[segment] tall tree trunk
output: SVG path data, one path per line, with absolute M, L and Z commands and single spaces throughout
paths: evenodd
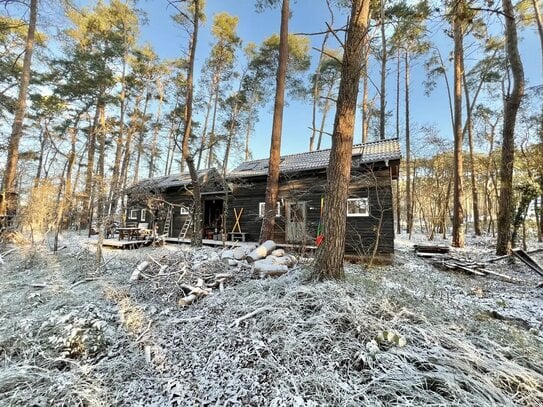
M 210 113 L 212 108 L 212 104 L 213 94 L 214 93 L 210 92 L 208 101 L 206 104 L 206 111 L 200 144 L 200 148 L 198 152 L 198 157 L 197 164 L 196 168 L 199 170 L 201 166 L 201 162 L 203 154 L 203 152 L 207 147 L 206 142 L 207 144 L 207 131 Z
M 163 84 L 159 81 L 157 86 L 159 90 L 159 97 L 158 106 L 156 114 L 156 119 L 154 125 L 153 131 L 153 135 L 151 149 L 151 155 L 149 163 L 149 168 L 148 177 L 153 178 L 156 170 L 156 161 L 158 157 L 158 136 L 160 127 L 160 123 L 162 116 L 162 107 L 164 99 L 164 89 Z
M 138 133 L 137 152 L 136 159 L 134 167 L 134 183 L 138 181 L 139 177 L 140 167 L 142 160 L 141 158 L 144 153 L 144 141 L 146 132 L 145 130 L 145 126 L 147 118 L 147 112 L 149 101 L 151 97 L 148 89 L 146 93 L 145 101 L 140 123 L 138 123 Z
M 30 16 L 25 45 L 23 64 L 20 82 L 16 109 L 11 133 L 8 144 L 8 148 L 5 171 L 2 186 L 2 190 L 3 198 L 0 203 L 0 214 L 8 214 L 16 211 L 17 201 L 14 197 L 17 167 L 19 155 L 19 146 L 23 131 L 23 122 L 26 112 L 26 100 L 31 74 L 31 65 L 34 42 L 38 9 L 38 0 L 30 0 Z
M 105 104 L 101 105 L 100 120 L 100 124 L 98 134 L 98 151 L 97 176 L 96 178 L 95 176 L 97 197 L 97 213 L 96 226 L 98 230 L 98 239 L 96 255 L 96 261 L 100 266 L 102 263 L 102 245 L 104 238 L 105 208 L 106 198 L 105 175 L 105 155 L 106 135 L 105 120 L 106 122 L 105 113 Z
M 215 92 L 215 96 L 213 104 L 213 113 L 212 118 L 211 129 L 209 137 L 208 151 L 207 162 L 207 168 L 211 168 L 213 163 L 213 154 L 214 146 L 216 142 L 216 133 L 215 135 L 216 126 L 217 112 L 219 97 L 219 90 L 217 85 Z
M 126 107 L 126 80 L 125 82 L 126 74 L 127 61 L 128 57 L 127 52 L 125 48 L 125 53 L 123 57 L 123 61 L 120 84 L 121 84 L 121 90 L 119 98 L 119 128 L 116 143 L 116 148 L 109 193 L 108 214 L 112 215 L 116 212 L 117 208 L 120 191 L 120 182 L 121 178 L 120 169 L 123 150 L 124 132 L 124 122 Z
M 249 112 L 248 117 L 246 124 L 245 146 L 244 151 L 244 157 L 245 161 L 249 160 L 251 154 L 250 153 L 250 135 L 252 128 L 252 114 L 253 113 Z
M 332 94 L 333 86 L 330 86 L 327 93 L 324 104 L 322 112 L 321 122 L 319 127 L 318 134 L 319 134 L 317 142 L 317 150 L 321 150 L 322 137 L 324 133 L 324 129 L 325 127 L 326 121 L 330 107 L 330 99 Z
M 97 130 L 99 126 L 100 114 L 102 110 L 102 106 L 104 105 L 104 91 L 102 90 L 97 100 L 95 114 L 91 125 L 89 131 L 87 146 L 87 165 L 85 179 L 84 197 L 82 203 L 82 211 L 80 225 L 81 229 L 89 228 L 92 216 L 93 196 L 93 188 L 94 162 L 96 147 Z
M 411 230 L 413 226 L 413 206 L 411 169 L 411 151 L 410 128 L 410 74 L 409 53 L 406 49 L 404 55 L 405 77 L 405 132 L 406 154 L 406 224 L 406 231 L 409 236 L 411 236 Z
M 190 43 L 189 52 L 189 60 L 187 70 L 187 78 L 184 123 L 184 129 L 181 149 L 183 158 L 189 168 L 189 172 L 191 177 L 193 197 L 193 223 L 192 244 L 195 246 L 201 246 L 203 233 L 202 224 L 202 212 L 200 186 L 197 172 L 192 155 L 189 150 L 189 144 L 192 128 L 193 97 L 194 79 L 194 71 L 200 14 L 200 0 L 193 0 L 194 11 L 193 18 L 193 26 Z
M 385 130 L 386 128 L 386 74 L 387 52 L 387 45 L 385 27 L 385 0 L 380 0 L 380 23 L 381 45 L 382 48 L 381 53 L 381 73 L 380 96 L 380 124 L 379 122 L 380 139 L 383 140 L 386 138 Z
M 283 114 L 287 67 L 289 50 L 288 47 L 288 22 L 290 15 L 289 0 L 282 1 L 278 68 L 276 82 L 276 89 L 273 118 L 268 174 L 266 191 L 265 206 L 265 212 L 260 234 L 260 241 L 273 239 L 274 232 L 280 170 L 280 156 Z
M 396 84 L 396 137 L 399 141 L 400 137 L 400 89 L 401 67 L 401 58 L 400 49 L 398 46 L 397 53 L 397 61 Z M 401 234 L 401 211 L 400 188 L 400 173 L 398 176 L 396 187 L 396 231 L 398 235 Z M 397 169 L 400 171 L 400 168 Z
M 364 49 L 368 40 L 367 32 L 370 0 L 353 0 L 344 51 L 334 127 L 330 157 L 327 173 L 326 196 L 324 204 L 323 217 L 324 233 L 325 239 L 317 251 L 317 258 L 313 277 L 319 280 L 330 278 L 344 278 L 343 262 L 345 250 L 345 237 L 348 193 L 351 176 L 352 148 L 360 76 L 364 59 Z
M 362 68 L 363 83 L 362 84 L 363 88 L 362 93 L 362 110 L 361 114 L 362 118 L 362 133 L 361 142 L 364 144 L 368 142 L 369 117 L 370 119 L 368 96 L 369 98 L 368 79 L 367 64 L 365 63 Z M 363 59 L 365 61 L 367 61 L 369 49 L 365 49 Z
M 459 16 L 454 16 L 453 21 L 454 53 L 454 166 L 454 172 L 453 176 L 454 180 L 453 193 L 453 214 L 452 247 L 464 247 L 464 213 L 462 204 L 463 200 L 463 137 L 462 114 L 462 79 L 464 70 L 463 63 L 463 39 L 464 35 L 462 26 L 463 22 Z
M 233 110 L 229 119 L 228 135 L 227 137 L 224 157 L 223 162 L 222 174 L 224 178 L 226 175 L 230 153 L 231 147 L 235 134 L 235 124 L 237 123 L 238 115 L 241 105 L 240 95 L 241 91 L 241 82 L 240 86 L 237 92 Z
M 524 93 L 524 76 L 523 67 L 518 48 L 518 43 L 515 13 L 511 0 L 501 0 L 505 18 L 506 55 L 513 79 L 513 86 L 510 94 L 505 98 L 503 124 L 503 133 L 500 174 L 500 193 L 496 255 L 506 255 L 511 250 L 511 223 L 513 211 L 512 199 L 514 194 L 512 186 L 513 180 L 514 148 L 514 133 L 517 113 Z

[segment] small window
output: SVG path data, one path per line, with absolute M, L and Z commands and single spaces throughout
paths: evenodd
M 146 209 L 141 209 L 141 221 L 145 221 L 146 219 Z
M 347 216 L 354 217 L 359 216 L 357 217 L 362 217 L 369 216 L 369 202 L 368 198 L 354 198 L 347 200 Z
M 188 208 L 187 208 L 183 206 L 181 206 L 180 211 L 180 215 L 188 215 L 189 213 L 189 212 Z
M 128 218 L 131 219 L 137 219 L 138 214 L 138 210 L 136 209 L 134 209 L 129 211 L 129 215 Z
M 260 202 L 259 205 L 259 217 L 264 217 L 265 209 L 265 202 Z M 276 217 L 280 217 L 281 215 L 280 203 L 278 200 L 277 204 L 277 208 Z

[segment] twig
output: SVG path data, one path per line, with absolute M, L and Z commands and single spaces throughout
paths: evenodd
M 146 328 L 138 337 L 135 342 L 135 344 L 138 344 L 146 333 L 148 332 L 150 328 L 153 321 L 151 320 L 150 320 Z
M 259 308 L 235 320 L 231 323 L 229 327 L 238 327 L 241 322 L 254 316 L 265 311 L 269 311 L 269 307 L 265 306 L 260 308 Z
M 118 254 L 116 254 L 110 258 L 102 263 L 95 271 L 95 273 L 99 271 L 99 270 L 107 265 L 112 260 L 118 256 Z
M 71 288 L 73 289 L 74 288 L 78 286 L 87 282 L 93 281 L 97 280 L 97 278 L 93 278 L 89 277 L 72 284 Z
M 0 255 L 1 258 L 4 258 L 5 257 L 17 249 L 18 248 L 14 248 L 12 249 L 11 249 L 1 254 Z

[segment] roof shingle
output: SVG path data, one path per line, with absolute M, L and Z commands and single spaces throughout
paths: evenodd
M 389 160 L 397 160 L 401 158 L 401 152 L 398 139 L 389 139 L 362 144 L 354 145 L 352 155 L 358 164 L 364 164 L 388 161 Z M 303 153 L 281 156 L 280 172 L 285 173 L 326 168 L 329 161 L 330 149 Z M 228 175 L 229 178 L 239 178 L 263 175 L 268 174 L 268 158 L 258 160 L 248 161 L 241 164 Z

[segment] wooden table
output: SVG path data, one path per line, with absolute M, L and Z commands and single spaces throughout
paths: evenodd
M 127 235 L 128 239 L 128 240 L 132 240 L 133 237 L 138 237 L 141 229 L 137 227 L 120 227 L 116 229 L 118 231 L 119 235 L 119 240 L 123 240 Z

